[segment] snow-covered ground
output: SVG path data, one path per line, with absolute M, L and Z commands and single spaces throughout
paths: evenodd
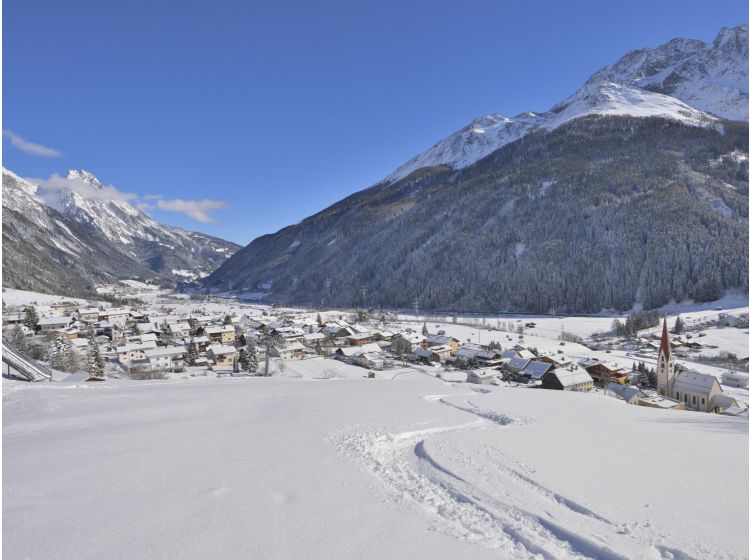
M 134 558 L 747 558 L 748 421 L 700 413 L 646 409 L 594 394 L 452 384 L 415 372 L 389 379 L 198 379 L 152 382 L 106 382 L 99 384 L 39 384 L 5 392 L 3 399 L 3 552 L 7 558 Z

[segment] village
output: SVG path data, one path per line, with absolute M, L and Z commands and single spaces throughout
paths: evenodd
M 103 290 L 120 290 L 121 302 L 95 302 L 29 294 L 24 301 L 11 297 L 3 312 L 3 337 L 19 354 L 49 365 L 51 380 L 70 382 L 217 377 L 266 376 L 328 379 L 339 378 L 390 378 L 414 370 L 446 381 L 523 388 L 603 393 L 631 404 L 662 409 L 689 410 L 748 416 L 748 356 L 721 349 L 722 338 L 747 343 L 748 315 L 746 309 L 719 309 L 666 317 L 653 313 L 632 314 L 625 323 L 613 318 L 523 318 L 429 317 L 368 310 L 309 310 L 274 307 L 214 296 L 177 294 L 136 283 Z M 3 363 L 3 376 L 24 379 L 22 368 L 9 359 Z M 580 323 L 595 323 L 600 332 L 578 333 L 565 331 L 565 319 L 570 330 L 580 330 Z M 544 326 L 554 321 L 561 323 L 558 332 Z

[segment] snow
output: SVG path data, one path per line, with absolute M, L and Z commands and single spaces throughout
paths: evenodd
M 552 130 L 574 119 L 590 115 L 627 115 L 637 117 L 659 117 L 675 120 L 691 126 L 702 126 L 720 129 L 716 116 L 734 120 L 748 120 L 747 25 L 732 29 L 722 29 L 713 44 L 687 39 L 675 39 L 654 49 L 643 49 L 628 53 L 614 64 L 605 67 L 593 74 L 583 86 L 566 99 L 545 112 L 525 112 L 510 118 L 496 113 L 484 115 L 406 162 L 385 178 L 384 182 L 396 182 L 420 168 L 446 165 L 458 170 L 479 160 L 505 145 L 515 141 L 538 129 Z M 670 94 L 657 93 L 659 89 Z
M 3 387 L 4 515 L 4 552 L 8 557 L 47 558 L 382 558 L 741 558 L 747 556 L 748 428 L 747 419 L 629 406 L 615 399 L 591 394 L 447 383 L 416 372 L 392 379 L 355 379 L 199 378 L 181 381 L 65 383 Z

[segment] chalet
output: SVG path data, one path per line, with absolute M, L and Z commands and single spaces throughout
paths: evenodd
M 506 364 L 506 368 L 512 373 L 519 373 L 526 368 L 526 366 L 532 361 L 527 358 L 514 357 Z
M 422 341 L 424 338 L 421 334 L 411 333 L 400 333 L 393 336 L 391 347 L 391 353 L 398 355 L 409 355 L 413 354 L 417 348 L 421 346 Z
M 320 332 L 315 333 L 309 333 L 302 336 L 302 342 L 307 348 L 314 347 L 318 344 L 322 345 L 326 338 L 326 335 Z
M 612 362 L 602 362 L 596 359 L 585 359 L 579 361 L 578 365 L 584 369 L 592 378 L 597 385 L 604 386 L 611 382 L 622 385 L 626 385 L 630 374 L 627 370 Z
M 422 347 L 416 349 L 414 355 L 417 360 L 422 363 L 429 365 L 436 364 L 440 364 L 440 355 L 432 350 L 427 348 L 420 348 Z
M 547 371 L 541 379 L 541 387 L 548 389 L 571 391 L 589 391 L 593 389 L 593 380 L 587 371 L 566 369 L 556 369 Z
M 38 320 L 37 327 L 39 331 L 46 333 L 66 329 L 71 323 L 73 319 L 69 316 L 57 316 L 53 317 L 43 317 Z
M 286 326 L 273 329 L 271 332 L 272 335 L 280 336 L 284 338 L 287 342 L 294 342 L 301 341 L 306 332 L 303 329 L 295 327 Z
M 380 353 L 380 347 L 374 343 L 369 343 L 361 346 L 355 346 L 351 347 L 343 346 L 338 347 L 334 352 L 334 356 L 341 358 L 350 358 L 368 353 L 372 353 L 376 354 Z
M 237 352 L 235 347 L 218 344 L 213 344 L 208 347 L 206 353 L 209 360 L 212 360 L 215 365 L 220 367 L 231 366 L 233 365 L 234 361 L 237 357 Z
M 457 360 L 466 363 L 473 359 L 482 366 L 487 367 L 494 367 L 500 365 L 502 362 L 500 354 L 498 351 L 489 349 L 484 349 L 480 346 L 475 344 L 464 344 L 459 348 L 455 354 Z
M 228 326 L 215 326 L 205 327 L 202 334 L 207 335 L 213 344 L 220 344 L 220 345 L 233 343 L 235 340 L 235 331 L 233 327 L 226 325 Z
M 424 348 L 429 348 L 437 346 L 447 346 L 451 355 L 455 355 L 458 351 L 459 347 L 459 340 L 450 336 L 434 334 L 428 334 L 422 344 Z
M 395 335 L 392 331 L 375 331 L 372 335 L 372 339 L 377 342 L 388 341 L 388 342 L 392 341 Z
M 532 360 L 518 373 L 519 377 L 523 377 L 529 382 L 540 382 L 547 373 L 555 369 L 551 363 L 537 360 Z

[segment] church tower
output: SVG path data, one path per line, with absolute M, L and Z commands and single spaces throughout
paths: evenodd
M 671 351 L 671 347 L 667 329 L 666 317 L 664 320 L 657 364 L 656 368 L 657 384 L 658 394 L 664 396 L 672 398 L 672 387 L 675 375 L 674 368 L 674 359 Z

